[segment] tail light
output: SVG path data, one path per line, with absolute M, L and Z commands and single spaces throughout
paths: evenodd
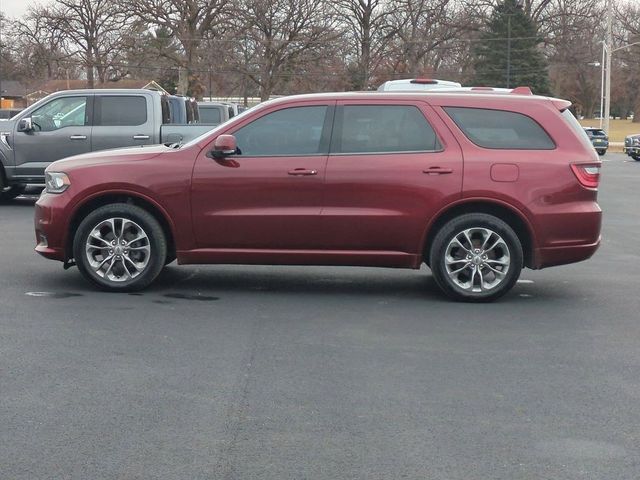
M 575 164 L 571 164 L 571 168 L 581 185 L 587 188 L 597 188 L 599 184 L 601 163 L 577 163 Z

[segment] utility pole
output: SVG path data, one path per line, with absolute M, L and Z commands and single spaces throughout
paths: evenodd
M 606 59 L 606 75 L 605 94 L 604 117 L 604 129 L 606 134 L 609 135 L 610 127 L 610 111 L 611 89 L 611 69 L 613 48 L 612 27 L 613 5 L 613 0 L 607 0 L 607 23 L 606 46 L 606 50 L 607 54 Z
M 510 88 L 511 63 L 511 14 L 508 14 L 508 21 L 507 44 L 507 71 L 506 88 Z

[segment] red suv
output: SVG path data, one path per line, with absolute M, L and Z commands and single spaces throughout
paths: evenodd
M 485 302 L 505 294 L 515 283 L 523 266 L 536 269 L 586 260 L 598 249 L 602 213 L 597 203 L 600 162 L 586 134 L 569 111 L 570 102 L 532 95 L 526 87 L 510 92 L 466 91 L 315 94 L 289 97 L 263 103 L 187 144 L 124 149 L 82 155 L 55 162 L 46 169 L 47 188 L 35 206 L 36 251 L 49 258 L 77 265 L 84 276 L 102 289 L 122 291 L 140 290 L 150 284 L 166 264 L 177 258 L 179 264 L 263 264 L 371 266 L 419 269 L 423 262 L 429 265 L 440 288 L 453 299 Z

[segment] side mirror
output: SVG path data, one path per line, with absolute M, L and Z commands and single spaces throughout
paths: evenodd
M 17 129 L 20 132 L 29 132 L 34 130 L 32 122 L 32 120 L 29 116 L 25 118 L 21 119 L 18 124 Z
M 213 149 L 210 153 L 211 158 L 220 159 L 233 155 L 237 154 L 237 147 L 236 138 L 232 135 L 220 135 L 215 139 Z

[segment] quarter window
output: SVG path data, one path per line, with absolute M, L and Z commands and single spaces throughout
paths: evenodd
M 332 153 L 375 153 L 394 152 L 431 151 L 440 150 L 441 146 L 433 129 L 417 107 L 408 105 L 359 105 L 355 106 L 343 106 L 342 111 L 342 116 L 336 123 L 337 129 L 334 133 L 334 142 L 331 149 Z
M 240 154 L 246 156 L 313 155 L 323 153 L 322 142 L 322 135 L 328 106 L 311 106 L 309 107 L 294 107 L 280 110 L 266 115 L 245 126 L 234 132 Z
M 52 131 L 69 126 L 84 126 L 89 124 L 87 112 L 87 97 L 66 97 L 55 99 L 34 111 L 31 116 L 33 125 L 37 131 Z
M 555 143 L 537 122 L 531 118 L 523 114 L 508 111 L 458 107 L 445 107 L 444 109 L 469 140 L 481 147 L 492 149 L 549 150 L 555 148 Z
M 145 96 L 101 96 L 96 98 L 95 126 L 135 126 L 144 124 L 147 120 L 147 105 Z

